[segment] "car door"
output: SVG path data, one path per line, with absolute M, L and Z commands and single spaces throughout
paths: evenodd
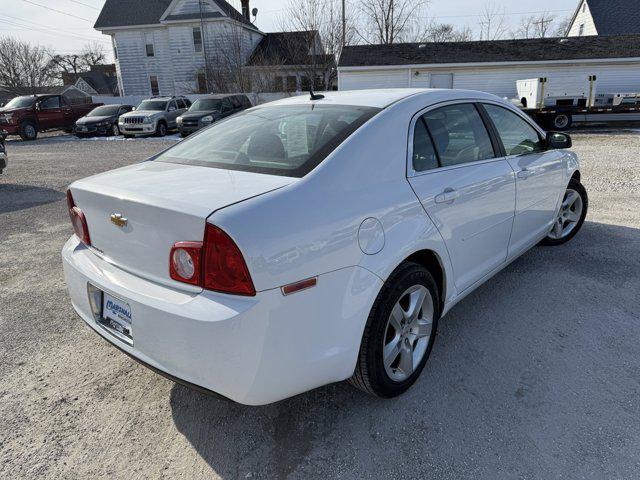
M 423 112 L 415 117 L 412 124 L 409 166 L 409 181 L 426 211 L 440 232 L 448 250 L 453 267 L 454 281 L 458 292 L 464 291 L 506 262 L 515 206 L 515 175 L 510 165 L 501 155 L 496 140 L 491 137 L 477 105 L 473 103 L 452 103 Z
M 44 99 L 39 104 L 39 108 L 37 117 L 38 119 L 39 129 L 44 130 L 56 128 L 62 128 L 65 124 L 64 115 L 60 101 L 60 96 L 55 96 Z
M 532 124 L 530 120 L 519 113 L 506 107 L 491 103 L 483 103 L 483 107 L 494 127 L 506 155 L 506 159 L 516 172 L 516 207 L 514 223 L 509 250 L 509 257 L 517 256 L 544 237 L 552 226 L 564 177 L 563 156 L 562 151 L 546 149 L 545 140 L 541 131 Z

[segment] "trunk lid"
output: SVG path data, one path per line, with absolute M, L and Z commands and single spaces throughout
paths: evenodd
M 280 188 L 297 180 L 293 178 L 245 172 L 158 162 L 146 162 L 90 177 L 74 183 L 70 188 L 76 204 L 85 213 L 93 249 L 111 263 L 140 276 L 163 284 L 186 286 L 171 279 L 169 273 L 169 258 L 171 247 L 178 241 L 203 241 L 206 219 L 215 211 L 225 207 Z M 112 215 L 120 215 L 126 222 L 112 221 Z

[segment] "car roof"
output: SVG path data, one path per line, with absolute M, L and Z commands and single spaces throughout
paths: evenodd
M 347 105 L 380 108 L 385 108 L 400 101 L 420 95 L 428 102 L 430 98 L 435 102 L 460 99 L 497 99 L 498 97 L 482 92 L 467 90 L 421 89 L 413 88 L 397 88 L 395 89 L 380 89 L 345 91 L 322 92 L 324 99 L 315 101 L 316 104 L 324 104 Z M 292 105 L 307 104 L 311 102 L 309 93 L 272 102 L 273 105 Z

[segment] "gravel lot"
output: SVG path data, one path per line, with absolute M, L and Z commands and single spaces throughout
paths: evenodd
M 433 355 L 418 384 L 401 399 L 383 401 L 368 397 L 343 384 L 326 387 L 268 407 L 252 408 L 232 404 L 179 387 L 140 366 L 100 339 L 75 316 L 65 290 L 59 252 L 71 232 L 64 199 L 65 187 L 75 179 L 136 162 L 172 144 L 174 140 L 74 141 L 64 137 L 44 138 L 33 143 L 9 142 L 10 167 L 0 181 L 0 479 L 169 478 L 456 478 L 591 479 L 640 477 L 640 131 L 576 133 L 575 148 L 583 160 L 583 179 L 590 194 L 591 211 L 582 233 L 565 248 L 535 248 L 457 306 L 441 324 Z

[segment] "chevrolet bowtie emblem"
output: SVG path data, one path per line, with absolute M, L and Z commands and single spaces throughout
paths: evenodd
M 124 227 L 126 226 L 128 222 L 127 218 L 125 218 L 120 214 L 115 213 L 117 214 L 112 214 L 110 218 L 111 222 L 119 227 Z

